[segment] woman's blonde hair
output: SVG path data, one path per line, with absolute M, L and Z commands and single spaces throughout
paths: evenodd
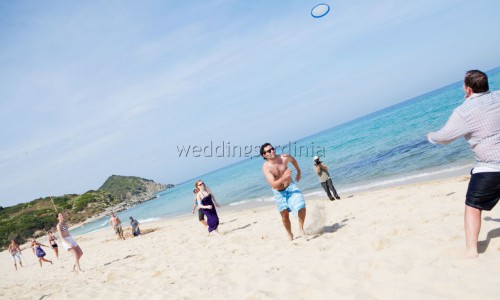
M 200 182 L 204 182 L 200 179 L 198 179 L 195 183 L 195 188 L 198 189 L 198 183 Z

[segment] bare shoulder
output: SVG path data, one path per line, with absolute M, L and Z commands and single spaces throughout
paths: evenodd
M 281 156 L 280 154 L 281 158 L 285 163 L 290 162 L 294 160 L 293 156 L 292 156 L 288 154 L 281 154 Z

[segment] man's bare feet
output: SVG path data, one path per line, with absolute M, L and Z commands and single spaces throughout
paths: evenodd
M 306 238 L 308 236 L 305 231 L 304 229 L 300 229 L 300 231 L 303 237 Z
M 463 258 L 467 259 L 472 258 L 477 258 L 478 256 L 477 250 L 473 249 L 466 249 L 466 250 L 463 254 Z
M 291 240 L 292 242 L 293 238 L 294 238 L 292 233 L 290 231 L 288 234 L 290 242 Z

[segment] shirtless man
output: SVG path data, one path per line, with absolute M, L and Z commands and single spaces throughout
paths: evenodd
M 115 232 L 118 236 L 119 239 L 125 240 L 125 238 L 123 234 L 123 230 L 122 228 L 120 219 L 112 212 L 111 214 L 111 218 L 109 222 L 111 226 L 113 226 Z
M 14 261 L 14 264 L 16 271 L 17 269 L 16 259 L 17 259 L 21 267 L 23 267 L 20 255 L 21 254 L 21 250 L 19 244 L 16 243 L 15 240 L 11 240 L 11 242 L 9 245 L 8 250 L 10 254 L 11 254 Z
M 299 225 L 299 230 L 305 238 L 306 234 L 303 228 L 306 214 L 306 209 L 305 200 L 302 194 L 292 179 L 292 170 L 287 167 L 290 162 L 295 168 L 297 172 L 295 179 L 296 182 L 299 182 L 301 178 L 301 171 L 296 160 L 291 156 L 287 154 L 276 155 L 274 147 L 270 143 L 266 143 L 260 147 L 260 155 L 266 160 L 262 167 L 262 171 L 273 191 L 278 209 L 281 215 L 283 224 L 289 236 L 289 240 L 293 240 L 293 234 L 291 230 L 291 225 L 289 217 L 290 210 L 294 215 L 298 215 Z

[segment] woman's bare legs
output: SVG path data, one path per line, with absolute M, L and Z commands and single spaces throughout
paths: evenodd
M 69 251 L 73 254 L 75 258 L 75 262 L 73 266 L 73 271 L 82 271 L 80 266 L 79 261 L 81 257 L 83 254 L 83 252 L 79 246 L 77 246 L 75 247 L 70 249 Z
M 39 260 L 40 267 L 42 267 L 42 261 L 49 262 L 52 264 L 52 261 L 48 260 L 43 257 L 40 257 Z

